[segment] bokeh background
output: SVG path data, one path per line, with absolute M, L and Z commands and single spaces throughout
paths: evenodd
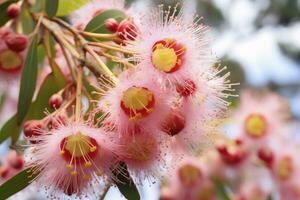
M 260 89 L 269 89 L 275 91 L 288 98 L 293 117 L 296 121 L 300 121 L 300 0 L 188 0 L 184 1 L 174 0 L 127 0 L 128 5 L 141 9 L 145 12 L 149 12 L 151 6 L 158 4 L 164 4 L 174 6 L 180 2 L 179 6 L 183 5 L 186 13 L 196 12 L 203 17 L 202 22 L 211 27 L 211 40 L 213 45 L 213 49 L 217 56 L 222 61 L 222 65 L 226 65 L 231 73 L 231 81 L 241 83 L 237 90 L 247 87 L 252 87 Z M 139 188 L 142 195 L 142 199 L 151 200 L 159 198 L 159 182 L 153 185 L 146 182 L 144 187 Z M 9 118 L 13 114 L 6 109 L 0 109 L 0 127 L 3 125 L 5 119 Z M 120 195 L 117 190 L 111 189 L 105 199 L 121 199 Z M 9 92 L 11 96 L 17 95 L 18 90 L 14 91 L 8 91 L 0 86 L 0 93 Z M 0 155 L 3 155 L 7 150 L 7 143 L 0 146 Z M 27 199 L 41 199 L 41 197 L 35 198 Z M 2 100 L 0 97 L 0 108 Z

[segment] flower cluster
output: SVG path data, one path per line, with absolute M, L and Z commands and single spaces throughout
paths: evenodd
M 289 118 L 289 111 L 286 100 L 282 97 L 274 93 L 265 91 L 261 92 L 257 92 L 252 90 L 244 90 L 241 95 L 241 101 L 238 107 L 233 113 L 231 124 L 235 132 L 233 137 L 227 137 L 216 143 L 216 147 L 205 154 L 201 155 L 197 158 L 179 164 L 173 172 L 173 178 L 168 179 L 166 185 L 162 188 L 161 199 L 217 199 L 216 194 L 210 190 L 206 190 L 202 193 L 205 187 L 199 187 L 203 184 L 208 184 L 219 185 L 223 182 L 223 186 L 228 192 L 229 196 L 236 200 L 246 200 L 255 199 L 264 200 L 278 194 L 281 199 L 289 200 L 299 198 L 300 191 L 298 179 L 299 171 L 299 159 L 295 156 L 299 150 L 299 143 L 293 139 L 291 132 Z M 193 180 L 193 185 L 188 187 L 184 187 L 185 183 L 180 170 L 187 167 L 187 162 L 191 167 L 183 174 L 189 178 L 190 182 Z M 196 173 L 195 167 L 199 167 Z M 199 196 L 204 193 L 206 196 Z M 195 180 L 198 180 L 197 185 Z
M 0 43 L 0 71 L 1 79 L 8 80 L 9 80 L 7 76 L 12 76 L 18 74 L 20 71 L 23 65 L 24 61 L 24 57 L 26 53 L 27 46 L 28 40 L 27 36 L 20 34 L 15 33 L 10 30 L 6 28 L 1 28 L 0 31 L 1 42 Z
M 48 61 L 43 62 L 42 76 L 37 80 L 39 92 L 35 95 L 25 119 L 17 125 L 23 124 L 23 133 L 27 143 L 25 152 L 26 166 L 33 174 L 37 187 L 44 189 L 52 199 L 63 194 L 75 197 L 84 197 L 89 189 L 96 193 L 95 184 L 107 183 L 109 185 L 119 183 L 118 177 L 125 174 L 130 181 L 141 184 L 144 179 L 162 178 L 164 172 L 176 171 L 180 176 L 183 187 L 190 188 L 190 195 L 198 195 L 200 199 L 208 198 L 212 195 L 213 184 L 205 175 L 203 166 L 195 162 L 192 156 L 195 149 L 203 151 L 205 144 L 211 145 L 218 130 L 219 121 L 223 118 L 228 105 L 227 97 L 232 96 L 233 86 L 228 79 L 230 73 L 224 73 L 227 67 L 221 68 L 211 49 L 208 37 L 208 27 L 202 24 L 200 18 L 196 16 L 190 19 L 184 18 L 182 9 L 160 6 L 147 15 L 139 15 L 126 8 L 123 0 L 103 1 L 92 1 L 70 15 L 70 24 L 58 18 L 31 13 L 38 26 L 31 34 L 40 36 Z M 20 35 L 6 33 L 5 38 L 5 49 L 0 51 L 0 70 L 19 70 L 23 63 L 23 52 L 27 46 L 27 38 Z M 90 30 L 97 20 L 103 19 L 101 25 Z M 57 46 L 53 45 L 46 34 L 52 34 Z M 42 104 L 43 110 L 47 115 L 41 115 L 39 110 Z M 93 32 L 98 29 L 105 29 L 103 33 Z M 109 66 L 109 62 L 113 62 L 114 66 Z M 185 163 L 183 167 L 177 163 Z M 51 83 L 57 87 L 53 89 Z M 183 194 L 182 198 L 189 198 Z M 111 14 L 118 12 L 117 16 Z M 129 171 L 124 172 L 124 167 Z

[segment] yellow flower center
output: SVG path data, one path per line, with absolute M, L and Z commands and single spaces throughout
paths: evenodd
M 126 149 L 128 157 L 129 158 L 134 161 L 137 162 L 144 162 L 150 160 L 152 157 L 153 153 L 156 149 L 156 142 L 154 138 L 148 137 L 147 138 L 137 136 L 139 137 L 135 137 L 131 142 L 132 143 L 127 144 L 127 149 Z
M 293 163 L 291 159 L 289 158 L 291 157 L 285 157 L 278 161 L 277 175 L 281 180 L 285 180 L 289 178 L 292 175 L 293 171 Z
M 183 183 L 184 184 L 188 186 L 193 186 L 199 182 L 201 180 L 202 176 L 201 170 L 197 167 L 193 165 L 189 164 L 187 164 L 183 166 L 179 169 L 179 175 L 180 179 Z
M 18 54 L 13 51 L 7 49 L 1 52 L 0 53 L 0 68 L 2 68 L 4 70 L 8 70 L 8 71 L 20 68 L 22 64 L 22 59 L 19 54 Z
M 168 72 L 176 65 L 177 61 L 177 56 L 173 48 L 167 48 L 161 47 L 163 48 L 158 48 L 153 52 L 152 57 L 152 61 L 154 66 L 159 70 L 164 72 Z
M 261 137 L 265 135 L 267 130 L 267 123 L 265 119 L 262 115 L 258 114 L 251 114 L 246 120 L 245 125 L 246 133 L 251 136 L 256 138 Z
M 121 102 L 121 107 L 125 113 L 126 114 L 133 120 L 136 120 L 142 117 L 146 116 L 153 111 L 154 106 L 155 102 L 153 93 L 151 93 L 148 89 L 141 87 L 134 87 L 136 86 L 128 88 L 125 92 L 124 90 L 123 95 Z
M 79 132 L 76 134 L 74 134 L 67 137 L 62 140 L 60 144 L 60 155 L 64 157 L 68 162 L 70 162 L 68 166 L 66 167 L 72 169 L 74 163 L 84 163 L 85 167 L 90 167 L 91 165 L 91 159 L 97 154 L 99 146 L 98 145 L 96 140 L 88 136 L 84 135 Z
M 89 143 L 89 139 L 88 137 L 81 134 L 77 134 L 75 135 L 70 136 L 66 139 L 65 148 L 65 149 L 69 151 L 75 157 L 81 157 L 86 155 L 92 151 L 91 146 Z
M 181 45 L 177 43 L 174 40 L 170 39 L 165 39 L 157 42 L 153 45 L 152 52 L 152 63 L 155 68 L 162 72 L 168 73 L 172 73 L 180 68 L 182 64 L 182 60 L 185 53 L 185 48 Z

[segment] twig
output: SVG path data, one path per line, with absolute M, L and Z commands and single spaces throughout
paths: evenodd
M 87 44 L 94 46 L 100 47 L 103 48 L 117 51 L 127 54 L 137 54 L 136 52 L 126 49 L 122 48 L 122 46 L 116 45 L 112 45 L 96 42 L 90 42 Z
M 82 86 L 82 80 L 83 70 L 82 66 L 79 66 L 78 69 L 77 81 L 76 96 L 76 100 L 75 115 L 75 119 L 77 122 L 80 118 L 81 114 L 81 102 Z

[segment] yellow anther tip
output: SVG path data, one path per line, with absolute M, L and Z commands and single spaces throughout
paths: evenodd
M 157 48 L 155 49 L 160 49 L 164 47 L 164 45 L 160 43 L 155 46 Z
M 166 38 L 165 41 L 170 44 L 171 43 L 174 41 L 172 38 Z
M 182 60 L 181 59 L 177 59 L 177 64 L 180 65 L 182 64 Z
M 88 175 L 84 175 L 83 178 L 83 180 L 88 181 L 90 177 Z
M 85 163 L 85 167 L 87 167 L 87 168 L 92 166 L 92 163 L 89 161 Z
M 98 147 L 94 146 L 90 148 L 90 152 L 94 152 L 98 149 L 96 148 Z
M 153 109 L 149 109 L 148 108 L 147 113 L 149 113 L 153 112 Z
M 64 155 L 65 151 L 63 151 L 63 150 L 59 152 L 59 155 L 62 156 Z
M 104 172 L 103 170 L 98 170 L 96 174 L 98 176 L 103 176 Z
M 71 174 L 73 176 L 77 176 L 78 175 L 77 171 L 72 171 Z
M 72 169 L 73 167 L 73 165 L 72 164 L 68 164 L 65 166 L 69 169 Z

